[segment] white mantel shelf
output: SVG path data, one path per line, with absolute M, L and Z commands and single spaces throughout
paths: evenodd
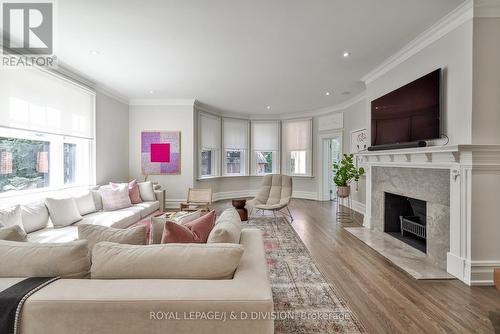
M 395 168 L 433 168 L 450 170 L 450 249 L 447 255 L 447 272 L 469 285 L 493 285 L 493 268 L 500 267 L 500 244 L 498 244 L 498 213 L 496 209 L 500 196 L 500 145 L 445 145 L 405 149 L 374 151 L 366 151 L 354 154 L 359 164 L 365 167 L 366 173 L 366 209 L 363 226 L 371 229 L 372 188 L 372 169 L 380 167 Z M 485 254 L 483 249 L 490 249 L 489 253 Z
M 363 164 L 378 165 L 398 165 L 402 167 L 422 167 L 449 168 L 458 165 L 474 165 L 479 166 L 500 164 L 500 145 L 447 145 L 445 146 L 435 146 L 377 151 L 369 151 L 359 152 L 354 155 L 358 157 L 359 162 Z

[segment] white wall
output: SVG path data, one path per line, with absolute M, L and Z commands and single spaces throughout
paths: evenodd
M 151 105 L 143 106 L 131 105 L 129 111 L 130 115 L 129 124 L 129 154 L 130 158 L 129 169 L 129 178 L 134 179 L 143 180 L 144 176 L 141 170 L 141 131 L 148 130 L 181 131 L 181 175 L 151 175 L 148 179 L 159 183 L 163 189 L 167 189 L 167 201 L 174 207 L 178 202 L 186 200 L 188 188 L 194 186 L 194 113 L 193 105 L 161 105 L 157 106 Z
M 474 27 L 473 84 L 472 139 L 473 144 L 500 144 L 500 132 L 499 128 L 500 120 L 500 18 L 474 18 Z
M 473 45 L 472 41 L 473 27 L 472 19 L 457 28 L 418 52 L 391 70 L 368 84 L 366 88 L 367 100 L 367 105 L 366 109 L 367 119 L 370 119 L 370 102 L 375 99 L 388 93 L 418 78 L 439 68 L 444 69 L 443 92 L 444 102 L 443 106 L 444 112 L 444 131 L 448 136 L 451 144 L 472 144 L 472 132 L 471 128 L 472 116 L 472 63 Z M 368 127 L 369 137 L 371 131 Z
M 96 180 L 97 184 L 104 184 L 110 182 L 125 182 L 128 180 L 129 170 L 129 110 L 128 104 L 123 103 L 103 94 L 98 92 L 96 96 Z

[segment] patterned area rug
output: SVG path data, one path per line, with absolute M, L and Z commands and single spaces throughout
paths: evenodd
M 251 228 L 259 227 L 263 232 L 264 241 L 274 301 L 275 321 L 275 333 L 297 334 L 308 333 L 365 333 L 366 331 L 353 313 L 339 296 L 332 285 L 328 283 L 316 265 L 309 252 L 296 232 L 284 218 L 279 217 L 276 224 L 272 217 L 255 217 L 246 227 Z

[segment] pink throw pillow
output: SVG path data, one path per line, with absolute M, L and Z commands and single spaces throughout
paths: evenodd
M 165 224 L 161 242 L 162 244 L 167 243 L 206 243 L 210 233 L 215 224 L 215 211 L 211 211 L 210 213 L 206 214 L 199 218 L 187 223 L 181 225 L 174 222 L 168 221 Z
M 132 204 L 137 204 L 142 202 L 142 200 L 140 194 L 139 187 L 136 180 L 135 179 L 128 183 L 129 192 L 129 196 L 131 200 Z

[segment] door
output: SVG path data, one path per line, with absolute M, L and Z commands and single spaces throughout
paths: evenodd
M 342 156 L 342 134 L 340 133 L 338 134 L 333 134 L 323 139 L 323 182 L 322 189 L 323 187 L 323 200 L 333 200 L 335 197 L 336 187 L 333 181 L 333 173 L 332 169 L 335 162 L 339 162 Z

